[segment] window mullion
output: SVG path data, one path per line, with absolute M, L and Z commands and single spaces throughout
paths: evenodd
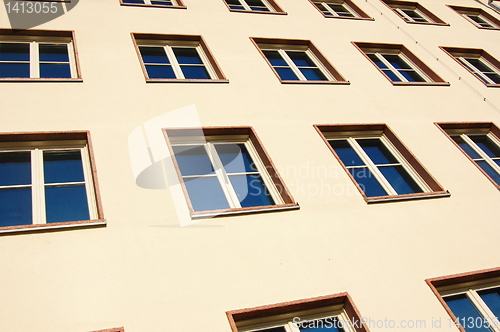
M 380 184 L 387 192 L 390 195 L 397 195 L 397 193 L 383 175 L 377 167 L 355 139 L 349 136 L 348 141 L 360 158 L 365 164 L 376 179 Z
M 212 66 L 208 65 L 210 62 L 202 48 L 199 44 L 196 48 L 196 50 L 205 68 L 208 72 L 211 79 L 218 77 Z
M 45 199 L 44 173 L 43 171 L 43 151 L 37 148 L 31 151 L 32 163 L 32 190 L 33 220 L 33 224 L 46 224 Z
M 484 80 L 491 84 L 493 84 L 495 83 L 491 81 L 489 77 L 488 77 L 478 68 L 469 62 L 468 59 L 467 59 L 463 57 L 459 57 L 459 61 L 460 60 L 467 63 L 469 68 L 475 68 L 472 70 L 475 75 L 479 76 Z M 482 62 L 481 58 L 480 60 L 479 58 L 478 60 Z
M 78 77 L 77 73 L 76 58 L 74 52 L 73 42 L 71 42 L 66 44 L 69 59 L 70 71 L 70 76 L 73 78 Z
M 236 193 L 225 170 L 222 162 L 219 157 L 214 145 L 208 141 L 206 147 L 210 158 L 215 170 L 215 172 L 220 183 L 227 200 L 231 208 L 242 208 L 238 198 Z
M 39 59 L 39 43 L 33 40 L 30 44 L 30 77 L 33 78 L 40 78 L 40 73 L 39 66 L 40 68 Z
M 262 2 L 266 7 L 269 11 L 274 12 L 275 12 L 274 7 L 273 8 L 267 0 L 261 0 Z
M 380 61 L 384 63 L 390 71 L 394 73 L 400 80 L 404 82 L 408 82 L 408 80 L 386 59 L 385 58 L 381 53 L 376 53 L 376 54 Z M 398 54 L 397 56 L 399 57 L 400 55 Z M 384 70 L 382 69 L 381 69 L 382 71 Z
M 300 80 L 307 80 L 306 78 L 301 72 L 285 51 L 286 50 L 280 49 L 278 51 L 287 64 L 294 73 L 299 79 Z
M 329 5 L 328 3 L 324 2 L 322 2 L 323 7 L 327 9 L 327 11 L 331 13 L 333 16 L 338 17 L 339 17 L 338 13 L 333 10 Z
M 490 326 L 491 329 L 495 332 L 496 332 L 500 331 L 498 326 L 496 326 L 495 322 L 493 319 L 495 316 L 481 298 L 480 296 L 475 290 L 469 289 L 466 293 L 466 295 L 476 308 L 483 317 L 483 319 L 487 322 L 482 322 L 484 323 L 488 322 Z
M 185 79 L 184 75 L 171 46 L 165 44 L 164 48 L 171 65 L 177 79 Z
M 321 62 L 314 54 L 310 49 L 307 49 L 305 52 L 308 57 L 312 60 L 315 65 L 329 81 L 335 81 L 335 79 L 331 74 L 324 66 Z
M 413 22 L 414 20 L 409 16 L 400 8 L 395 8 L 398 13 L 406 19 L 406 20 L 411 21 Z
M 250 11 L 251 11 L 250 5 L 249 7 L 245 0 L 239 0 L 239 1 L 241 4 L 245 9 L 245 10 Z
M 300 330 L 296 325 L 296 324 L 292 322 L 288 322 L 284 327 L 286 331 L 287 332 L 300 332 Z

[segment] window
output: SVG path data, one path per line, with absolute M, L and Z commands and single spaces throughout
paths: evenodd
M 389 44 L 383 44 L 361 43 L 355 42 L 354 45 L 383 73 L 385 77 L 395 85 L 419 85 L 423 84 L 444 85 L 450 85 L 446 82 L 414 55 L 403 45 Z
M 326 17 L 335 18 L 362 19 L 372 19 L 351 1 L 350 0 L 340 1 L 333 0 L 321 1 L 314 1 L 310 0 L 313 5 Z
M 229 320 L 232 332 L 282 332 L 321 331 L 326 330 L 334 332 L 368 332 L 368 331 L 357 309 L 354 305 L 350 296 L 346 293 L 339 294 L 282 303 L 253 308 L 225 312 Z
M 168 145 L 181 183 L 185 190 L 192 217 L 204 217 L 210 215 L 237 213 L 267 210 L 298 208 L 266 154 L 256 135 L 250 127 L 241 128 L 205 128 L 196 130 L 180 129 L 165 129 Z
M 18 134 L 0 134 L 0 224 L 1 230 L 10 229 L 14 226 L 20 226 L 29 225 L 39 227 L 53 225 L 62 225 L 69 222 L 85 223 L 102 221 L 102 214 L 97 201 L 96 186 L 87 132 L 71 132 L 55 134 L 50 133 Z
M 80 77 L 76 60 L 72 32 L 60 31 L 49 32 L 45 31 L 26 30 L 22 31 L 0 29 L 0 80 L 18 79 L 49 80 L 66 80 L 77 79 Z
M 462 16 L 467 20 L 478 28 L 483 29 L 500 29 L 500 20 L 499 20 L 482 9 L 480 8 L 465 7 L 455 6 L 448 6 Z
M 312 83 L 334 83 L 349 84 L 326 59 L 310 41 L 300 40 L 281 40 L 258 38 L 251 38 L 264 57 L 282 83 L 303 83 L 307 82 Z
M 500 273 L 499 268 L 444 277 L 429 279 L 426 281 L 445 308 L 451 318 L 451 322 L 455 324 L 459 330 L 467 332 L 500 332 L 500 323 L 498 319 L 500 316 Z
M 162 7 L 182 8 L 186 8 L 181 0 L 120 0 L 122 5 L 132 5 Z
M 226 4 L 231 11 L 242 11 L 258 13 L 286 14 L 277 4 L 274 0 L 224 0 Z
M 123 327 L 119 328 L 114 328 L 102 330 L 94 331 L 92 332 L 123 332 L 125 331 Z
M 440 19 L 435 15 L 417 2 L 404 1 L 390 0 L 383 0 L 381 1 L 390 8 L 407 23 L 427 24 L 444 25 L 448 25 Z
M 453 58 L 486 85 L 492 87 L 500 87 L 500 62 L 485 51 L 481 49 L 470 49 L 446 47 L 439 47 Z
M 159 35 L 133 34 L 138 52 L 142 61 L 143 68 L 147 81 L 160 82 L 164 81 L 168 82 L 191 81 L 200 82 L 204 81 L 217 82 L 227 82 L 224 76 L 203 40 L 201 36 L 167 35 Z
M 437 123 L 442 130 L 455 144 L 487 177 L 500 190 L 500 130 L 493 123 Z
M 399 140 L 386 125 L 379 124 L 371 125 L 323 125 L 315 126 L 327 145 L 347 172 L 362 194 L 368 202 L 385 201 L 392 198 L 398 199 L 449 196 Z

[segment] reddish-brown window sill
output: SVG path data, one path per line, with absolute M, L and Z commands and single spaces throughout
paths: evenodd
M 484 84 L 488 87 L 496 88 L 500 88 L 500 84 L 486 84 L 486 83 Z
M 126 6 L 141 7 L 147 7 L 162 8 L 166 8 L 183 9 L 187 9 L 187 6 L 169 6 L 159 5 L 141 4 L 123 3 L 121 3 L 122 6 Z
M 252 213 L 275 212 L 287 210 L 292 210 L 301 209 L 297 202 L 290 204 L 283 204 L 267 206 L 250 207 L 244 208 L 225 209 L 219 210 L 201 211 L 191 212 L 191 216 L 193 219 L 219 216 L 238 215 Z
M 476 28 L 487 30 L 500 30 L 500 28 L 496 28 L 492 27 L 494 28 L 484 27 L 478 27 Z
M 378 203 L 409 200 L 421 199 L 425 199 L 445 197 L 449 197 L 452 195 L 447 191 L 440 191 L 438 192 L 430 192 L 400 195 L 381 196 L 375 197 L 368 197 L 364 196 L 366 202 L 371 204 L 372 203 Z
M 315 81 L 295 80 L 281 80 L 279 81 L 283 84 L 324 84 L 343 85 L 348 85 L 351 83 L 348 81 Z
M 68 78 L 70 79 L 62 78 L 0 78 L 0 82 L 19 82 L 23 83 L 32 82 L 83 82 L 83 79 L 79 78 Z
M 148 83 L 229 83 L 229 80 L 217 79 L 146 79 L 147 84 Z
M 450 83 L 448 82 L 398 82 L 390 81 L 393 85 L 402 86 L 450 86 Z
M 96 227 L 102 227 L 106 226 L 106 219 L 96 219 L 94 220 L 87 220 L 79 221 L 65 222 L 42 224 L 38 224 L 22 225 L 14 226 L 0 227 L 0 235 L 16 233 L 27 232 L 36 232 L 53 231 L 67 229 L 83 228 Z

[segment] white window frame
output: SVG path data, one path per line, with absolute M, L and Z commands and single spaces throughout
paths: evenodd
M 413 83 L 417 83 L 432 82 L 428 75 L 423 71 L 408 58 L 404 53 L 400 52 L 390 53 L 392 52 L 376 51 L 367 51 L 366 54 L 368 55 L 372 54 L 376 56 L 380 61 L 386 65 L 389 70 L 401 80 L 401 82 Z M 393 66 L 383 55 L 396 55 L 402 59 L 411 69 L 398 69 Z M 405 71 L 413 71 L 420 75 L 424 80 L 424 82 L 417 82 L 408 80 L 399 72 L 400 70 Z M 383 69 L 379 67 L 375 64 L 377 68 L 379 68 L 383 73 Z M 392 81 L 397 82 L 398 81 Z
M 30 164 L 31 170 L 31 184 L 27 185 L 18 185 L 0 186 L 0 188 L 32 188 L 32 224 L 46 224 L 45 187 L 61 185 L 68 186 L 85 184 L 90 220 L 98 219 L 98 215 L 93 176 L 87 142 L 83 140 L 69 140 L 67 141 L 38 141 L 10 143 L 11 142 L 0 143 L 0 153 L 7 152 L 30 152 L 31 158 Z M 79 150 L 81 155 L 84 178 L 84 183 L 80 182 L 76 182 L 52 183 L 48 184 L 44 183 L 43 158 L 43 151 L 53 151 L 51 150 L 62 151 L 66 150 L 70 151 Z
M 314 4 L 323 12 L 318 6 L 320 5 L 327 11 L 335 17 L 350 18 L 345 16 L 340 16 L 337 12 L 330 7 L 330 4 L 334 4 L 342 6 L 345 10 L 353 15 L 351 18 L 358 18 L 360 17 L 357 12 L 352 9 L 346 2 L 336 2 L 314 1 Z
M 158 41 L 146 40 L 137 40 L 137 47 L 163 47 L 166 54 L 176 77 L 171 80 L 199 80 L 197 79 L 186 79 L 182 71 L 181 66 L 178 62 L 174 52 L 172 48 L 186 48 L 195 49 L 209 75 L 209 79 L 213 80 L 218 78 L 217 74 L 212 66 L 210 61 L 204 51 L 200 43 L 198 42 L 167 41 L 163 41 L 159 40 Z M 139 50 L 139 54 L 146 73 L 147 75 L 146 65 Z M 159 78 L 149 78 L 148 74 L 148 79 L 155 80 Z M 162 78 L 158 79 L 161 80 Z
M 426 15 L 420 10 L 418 8 L 414 8 L 411 6 L 401 6 L 400 5 L 392 7 L 400 16 L 404 18 L 404 20 L 408 22 L 419 23 L 436 23 Z M 420 16 L 425 20 L 425 22 L 417 21 L 406 13 L 405 14 L 404 10 L 410 10 L 416 13 Z
M 466 19 L 477 27 L 479 28 L 490 29 L 498 29 L 500 28 L 498 25 L 491 21 L 481 13 L 473 13 L 461 12 L 461 15 Z M 490 26 L 484 26 L 477 22 L 472 19 L 471 16 L 477 17 L 485 22 Z
M 225 197 L 231 209 L 235 209 L 242 208 L 240 202 L 215 148 L 215 145 L 222 144 L 243 144 L 247 150 L 258 171 L 239 173 L 231 173 L 231 175 L 259 175 L 264 183 L 266 191 L 267 190 L 275 203 L 271 206 L 284 204 L 283 198 L 274 184 L 270 175 L 254 147 L 249 138 L 229 136 L 223 136 L 205 136 L 204 140 L 193 137 L 171 138 L 171 146 L 174 147 L 180 146 L 184 147 L 193 146 L 203 146 L 214 169 L 215 175 L 202 175 L 184 176 L 180 174 L 182 181 L 189 178 L 212 177 L 216 177 L 220 184 Z M 194 211 L 198 213 L 203 211 Z
M 263 44 L 259 46 L 262 51 L 277 51 L 288 66 L 298 78 L 298 81 L 309 81 L 316 82 L 308 79 L 303 75 L 299 68 L 288 55 L 285 51 L 300 52 L 304 52 L 322 73 L 327 79 L 327 81 L 337 81 L 333 76 L 315 55 L 310 48 L 306 47 L 294 47 L 291 45 L 275 45 Z M 272 68 L 276 71 L 273 66 L 270 62 L 265 55 L 264 56 L 269 63 Z M 292 82 L 295 80 L 282 80 Z M 315 68 L 313 67 L 307 67 L 310 68 Z
M 402 166 L 407 171 L 410 176 L 417 184 L 423 192 L 432 192 L 432 190 L 429 186 L 408 162 L 400 152 L 384 134 L 378 135 L 363 134 L 354 136 L 348 135 L 343 135 L 340 133 L 324 133 L 325 136 L 328 142 L 333 141 L 347 141 L 349 144 L 357 154 L 360 159 L 364 162 L 365 166 L 353 166 L 343 165 L 347 170 L 359 168 L 367 168 L 382 187 L 386 191 L 388 196 L 398 196 L 398 194 L 378 168 L 382 166 Z M 379 139 L 382 143 L 396 159 L 399 163 L 395 163 L 380 165 L 375 165 L 371 159 L 362 148 L 357 141 L 357 139 Z M 355 181 L 358 185 L 360 184 L 356 181 Z
M 251 8 L 246 2 L 246 0 L 237 0 L 240 2 L 241 6 L 245 8 L 244 10 L 246 11 L 257 12 L 262 12 L 264 11 L 260 11 L 252 10 Z M 276 12 L 275 8 L 266 0 L 260 0 L 264 5 L 270 12 Z M 237 10 L 235 9 L 230 9 L 233 10 Z M 230 5 L 226 3 L 228 6 Z
M 172 5 L 164 5 L 152 4 L 152 0 L 140 0 L 143 1 L 145 5 L 156 6 L 162 6 L 169 7 L 176 6 L 180 6 L 177 2 L 176 0 L 169 0 L 167 1 L 172 2 Z M 168 0 L 154 0 L 153 1 L 165 2 Z
M 484 320 L 490 325 L 489 327 L 495 332 L 500 332 L 500 324 L 499 317 L 495 317 L 493 313 L 482 299 L 478 293 L 480 291 L 497 288 L 500 288 L 500 286 L 498 278 L 492 278 L 483 280 L 470 282 L 462 284 L 446 286 L 438 288 L 439 292 L 446 304 L 445 298 L 450 296 L 461 295 L 465 295 L 472 302 L 474 307 L 479 311 L 480 315 L 482 315 Z M 464 326 L 463 326 L 466 330 L 468 329 Z
M 500 76 L 500 73 L 496 67 L 491 62 L 487 61 L 484 57 L 462 56 L 455 56 L 456 60 L 457 59 L 463 64 L 470 70 L 472 71 L 472 73 L 479 77 L 484 81 L 488 83 L 485 84 L 500 84 L 491 80 L 485 73 L 481 71 L 476 67 L 468 61 L 468 58 L 472 58 L 476 59 L 481 62 L 486 66 L 490 68 L 491 71 L 486 73 L 490 73 L 499 74 Z
M 74 51 L 74 47 L 72 39 L 68 37 L 64 37 L 60 38 L 47 36 L 48 37 L 33 37 L 29 36 L 23 37 L 0 36 L 0 43 L 29 44 L 29 54 L 30 58 L 29 62 L 30 68 L 30 78 L 21 77 L 18 79 L 32 79 L 32 78 L 52 80 L 67 79 L 73 79 L 78 78 L 78 73 L 76 63 L 76 59 Z M 43 44 L 65 44 L 67 48 L 69 61 L 70 73 L 71 78 L 46 78 L 40 77 L 40 64 L 45 62 L 40 61 L 39 50 L 39 45 Z M 27 63 L 27 61 L 0 61 L 0 63 Z M 8 79 L 11 77 L 2 77 L 1 79 Z
M 458 136 L 464 140 L 468 144 L 470 148 L 478 154 L 482 158 L 473 158 L 469 156 L 477 165 L 477 161 L 484 161 L 490 166 L 500 175 L 500 166 L 495 163 L 495 160 L 500 160 L 500 157 L 496 157 L 494 158 L 490 157 L 479 147 L 477 145 L 469 136 L 487 136 L 494 143 L 500 148 L 500 139 L 491 132 L 486 133 L 488 134 L 482 133 L 471 133 L 453 134 L 449 134 L 451 138 Z

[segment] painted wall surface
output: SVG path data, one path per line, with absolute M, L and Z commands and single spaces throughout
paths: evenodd
M 378 0 L 355 1 L 374 21 L 326 19 L 306 0 L 276 0 L 288 15 L 273 15 L 229 12 L 222 0 L 185 0 L 186 9 L 121 6 L 119 0 L 84 0 L 68 13 L 35 29 L 74 30 L 83 82 L 0 82 L 1 132 L 90 130 L 107 227 L 9 235 L 0 235 L 0 331 L 81 332 L 123 326 L 126 332 L 230 332 L 226 311 L 343 292 L 349 292 L 362 315 L 375 320 L 426 320 L 427 326 L 419 331 L 433 331 L 431 320 L 442 319 L 442 332 L 458 330 L 449 324 L 448 315 L 424 281 L 429 278 L 499 266 L 497 205 L 500 193 L 433 123 L 440 122 L 485 121 L 500 125 L 500 89 L 488 88 L 437 47 L 442 46 L 481 48 L 500 60 L 500 31 L 479 30 L 445 5 L 480 7 L 500 18 L 477 0 L 422 0 L 418 1 L 450 26 L 407 24 Z M 301 210 L 212 218 L 181 228 L 170 190 L 137 187 L 131 166 L 128 144 L 129 133 L 149 119 L 189 105 L 195 104 L 202 126 L 253 126 L 296 201 Z M 368 205 L 312 125 L 346 123 L 386 123 L 445 189 L 450 191 L 452 197 Z M 201 34 L 230 83 L 146 83 L 130 33 Z M 281 84 L 248 37 L 282 38 L 310 40 L 351 85 Z M 447 86 L 394 86 L 352 45 L 355 41 L 403 44 L 451 85 Z M 11 28 L 4 8 L 0 12 L 0 28 Z M 370 327 L 373 332 L 393 331 L 390 327 Z

